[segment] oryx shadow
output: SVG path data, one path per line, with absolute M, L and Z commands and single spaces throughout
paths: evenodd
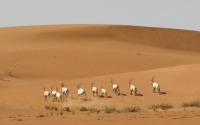
M 126 96 L 128 95 L 124 93 L 120 93 L 120 96 Z
M 11 80 L 1 79 L 0 81 L 10 82 L 9 81 Z
M 142 96 L 144 95 L 139 93 L 134 96 Z
M 100 98 L 106 98 L 106 96 L 102 95 L 97 96 Z M 112 98 L 112 96 L 107 96 L 107 98 Z
M 160 92 L 160 95 L 164 95 L 168 93 L 165 92 Z

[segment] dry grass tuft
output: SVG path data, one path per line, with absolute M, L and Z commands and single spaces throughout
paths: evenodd
M 89 110 L 91 113 L 95 113 L 100 114 L 98 113 L 102 110 L 94 108 L 89 108 Z
M 37 118 L 41 117 L 45 117 L 46 116 L 41 113 L 40 113 L 36 116 Z
M 69 111 L 71 111 L 69 107 L 65 107 L 64 109 L 63 107 L 63 111 L 71 112 Z
M 196 107 L 200 108 L 200 100 L 198 99 L 199 100 L 195 100 L 191 102 L 183 102 L 181 105 L 181 107 L 185 108 L 188 107 Z
M 108 113 L 109 114 L 110 113 L 117 112 L 117 109 L 115 107 L 109 106 L 111 107 L 105 107 L 104 111 L 103 109 L 104 113 Z
M 141 108 L 137 106 L 123 107 L 122 109 L 118 109 L 114 107 L 110 106 L 112 107 L 105 107 L 104 111 L 103 109 L 104 113 L 122 113 L 135 112 L 140 112 L 141 110 Z
M 13 76 L 13 69 L 10 67 L 8 67 L 5 72 L 6 75 L 9 76 Z
M 85 107 L 82 107 L 78 110 L 83 111 L 88 111 L 89 109 Z
M 160 108 L 160 109 L 165 110 L 173 108 L 173 105 L 169 103 L 160 103 L 162 104 L 152 105 L 147 106 L 147 109 L 153 109 L 155 111 Z
M 137 106 L 131 106 L 129 107 L 125 107 L 121 110 L 123 113 L 132 112 L 140 112 L 141 110 L 141 108 Z
M 57 112 L 58 108 L 54 106 L 45 106 L 45 109 L 50 110 L 56 110 Z

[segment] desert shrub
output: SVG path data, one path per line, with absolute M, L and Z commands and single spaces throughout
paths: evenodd
M 198 100 L 200 99 L 189 102 L 183 102 L 181 105 L 181 107 L 185 108 L 188 107 L 196 107 L 200 108 L 200 100 Z
M 106 113 L 110 113 L 117 112 L 117 109 L 114 107 L 105 107 L 104 112 Z
M 132 106 L 128 107 L 123 107 L 125 108 L 121 109 L 121 112 L 125 112 L 123 113 L 130 112 L 140 112 L 141 110 L 141 108 L 137 106 L 135 107 L 136 106 Z
M 45 115 L 44 115 L 41 113 L 40 113 L 35 117 L 45 117 Z
M 134 112 L 140 112 L 141 110 L 141 108 L 137 106 L 131 106 L 129 107 L 123 107 L 122 109 L 118 109 L 114 107 L 105 107 L 105 109 L 103 111 L 106 113 L 121 113 Z
M 51 110 L 56 110 L 57 112 L 58 108 L 53 106 L 52 105 Z
M 162 103 L 158 106 L 163 110 L 165 110 L 173 108 L 173 105 L 168 103 Z
M 70 108 L 68 107 L 66 107 L 62 110 L 65 111 L 70 112 Z
M 7 71 L 5 72 L 7 76 L 13 76 L 13 69 L 9 67 L 5 70 Z
M 63 111 L 60 111 L 60 115 L 62 116 L 63 115 Z
M 100 111 L 100 109 L 91 108 L 88 110 L 92 113 L 95 113 L 96 111 L 97 115 Z
M 168 103 L 160 103 L 162 104 L 152 105 L 147 106 L 148 109 L 153 109 L 155 111 L 160 108 L 160 109 L 165 110 L 172 108 L 173 108 L 173 105 Z
M 159 105 L 150 105 L 146 107 L 148 108 L 146 109 L 153 109 L 155 112 L 159 107 Z
M 46 111 L 47 110 L 50 110 L 52 108 L 49 106 L 45 106 Z
M 87 111 L 89 110 L 85 107 L 81 107 L 80 110 L 81 111 Z
M 48 110 L 56 110 L 57 112 L 58 108 L 54 106 L 45 106 L 45 109 Z

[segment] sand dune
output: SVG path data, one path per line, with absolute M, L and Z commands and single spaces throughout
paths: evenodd
M 161 117 L 168 123 L 177 124 L 184 120 L 194 124 L 200 122 L 197 118 L 200 113 L 198 109 L 191 108 L 186 111 L 180 107 L 180 103 L 198 99 L 200 93 L 199 89 L 200 73 L 200 42 L 200 32 L 159 28 L 128 26 L 106 25 L 55 25 L 53 26 L 42 26 L 22 27 L 0 28 L 0 55 L 1 59 L 0 66 L 0 97 L 0 123 L 9 124 L 18 124 L 18 122 L 12 122 L 10 116 L 16 116 L 21 113 L 20 117 L 25 120 L 23 124 L 30 123 L 35 124 L 39 122 L 35 116 L 41 112 L 50 114 L 50 111 L 44 109 L 44 106 L 55 106 L 61 108 L 68 106 L 76 112 L 76 116 L 66 112 L 63 117 L 68 117 L 64 118 L 55 116 L 42 118 L 42 123 L 54 123 L 60 118 L 63 125 L 66 119 L 72 123 L 77 124 L 81 122 L 88 124 L 98 123 L 113 124 L 123 121 L 129 124 L 136 120 L 139 123 L 145 123 L 151 120 L 157 124 L 161 122 L 155 122 Z M 128 114 L 108 115 L 103 113 L 92 115 L 92 117 L 88 117 L 88 112 L 83 113 L 77 110 L 77 107 L 85 106 L 86 107 L 93 107 L 102 109 L 107 106 L 113 106 L 120 108 L 132 105 L 139 106 L 143 109 L 141 113 Z M 64 98 L 63 102 L 54 102 L 52 98 L 47 101 L 44 100 L 42 89 L 44 85 L 49 91 L 51 86 L 59 87 L 61 82 L 65 82 L 65 86 L 69 87 L 70 93 L 68 98 Z M 98 88 L 102 86 L 108 90 L 109 99 L 93 97 L 89 86 L 93 81 Z M 148 104 L 171 103 L 176 107 L 167 112 L 160 111 L 158 112 L 153 112 L 146 109 Z M 76 85 L 82 82 L 82 87 L 86 90 L 88 97 L 92 101 L 83 101 L 77 97 Z M 155 81 L 161 85 L 161 91 L 166 94 L 161 95 L 152 92 L 151 79 L 152 76 L 156 76 Z M 115 78 L 115 82 L 120 86 L 121 96 L 116 96 L 112 91 L 110 83 L 110 78 Z M 139 96 L 129 95 L 130 91 L 128 87 L 128 80 L 133 77 L 133 83 L 138 89 Z M 5 71 L 12 71 L 12 76 L 6 76 Z M 75 121 L 81 116 L 80 121 Z M 189 117 L 185 117 L 187 113 Z M 154 114 L 159 113 L 159 116 Z M 110 123 L 105 122 L 110 120 Z

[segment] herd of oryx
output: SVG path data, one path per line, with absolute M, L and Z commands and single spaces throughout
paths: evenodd
M 61 87 L 62 94 L 59 91 L 58 92 L 58 87 L 55 89 L 54 90 L 52 85 L 51 87 L 51 91 L 50 89 L 51 92 L 47 91 L 45 87 L 43 87 L 43 92 L 45 99 L 46 101 L 48 97 L 52 97 L 57 101 L 61 101 L 62 99 L 62 95 L 63 93 L 63 97 L 65 95 L 66 99 L 69 93 L 69 89 L 65 87 L 64 86 L 64 82 L 63 84 L 62 82 Z M 113 91 L 116 95 L 120 95 L 120 90 L 119 85 L 115 84 L 114 82 L 114 78 L 112 79 L 111 77 L 111 86 L 113 90 Z M 152 87 L 153 85 L 153 92 L 155 93 L 156 88 L 157 90 L 160 95 L 160 85 L 155 82 L 154 81 L 155 77 L 156 76 L 152 77 L 151 82 Z M 137 87 L 132 84 L 132 79 L 130 79 L 129 82 L 128 86 L 130 90 L 130 91 L 131 96 L 133 91 L 134 92 L 136 96 L 137 94 Z M 78 97 L 82 95 L 86 96 L 86 92 L 82 87 L 81 89 L 81 84 L 78 84 L 76 90 L 77 88 Z M 91 84 L 91 89 L 94 97 L 97 97 L 98 95 L 98 88 L 94 86 L 94 83 Z M 102 85 L 101 88 L 102 96 L 106 97 L 107 99 L 107 91 Z

